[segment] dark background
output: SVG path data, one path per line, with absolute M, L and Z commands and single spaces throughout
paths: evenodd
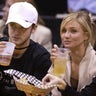
M 59 33 L 60 27 L 60 26 L 62 19 L 56 18 L 55 15 L 59 13 L 61 14 L 66 13 L 67 13 L 67 0 L 35 0 L 35 2 L 37 5 L 38 11 L 39 13 L 42 17 L 45 22 L 46 26 L 50 28 L 52 32 L 52 38 L 53 36 L 52 41 L 53 46 L 55 44 L 57 44 L 59 47 L 61 45 L 60 32 Z
M 58 13 L 66 13 L 67 11 L 67 0 L 35 0 L 36 3 L 40 14 L 43 15 L 56 15 Z
M 36 4 L 40 15 L 49 15 L 53 16 L 57 14 L 58 13 L 66 13 L 67 11 L 67 0 L 34 0 Z M 4 5 L 4 1 L 6 0 L 0 0 L 0 9 L 1 11 L 3 6 L 1 5 Z
M 50 28 L 52 32 L 52 44 L 57 44 L 59 47 L 61 43 L 61 41 L 59 32 L 60 28 L 60 24 L 62 20 L 63 19 L 59 19 L 54 16 L 59 13 L 61 14 L 66 13 L 67 13 L 67 0 L 35 0 L 35 2 L 37 6 L 38 11 L 44 21 L 46 26 Z M 6 0 L 0 0 L 0 12 L 2 12 L 2 9 L 4 5 L 4 1 Z M 1 14 L 0 17 L 1 18 L 2 18 Z

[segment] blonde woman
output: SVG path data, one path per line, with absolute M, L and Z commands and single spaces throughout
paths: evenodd
M 63 19 L 62 24 L 61 22 L 60 32 L 62 43 L 66 48 L 70 49 L 69 56 L 67 63 L 67 69 L 65 74 L 64 75 L 63 79 L 61 79 L 49 74 L 43 78 L 43 83 L 49 85 L 56 84 L 58 85 L 60 89 L 64 89 L 61 91 L 62 96 L 96 96 L 96 79 L 95 82 L 93 78 L 96 76 L 96 54 L 95 50 L 94 50 L 92 45 L 94 45 L 94 39 L 92 34 L 94 33 L 95 36 L 95 32 L 94 27 L 95 25 L 91 20 L 88 14 L 89 13 L 83 12 L 85 11 L 80 11 L 78 12 L 69 14 L 69 16 L 67 18 Z M 56 45 L 55 44 L 53 50 L 52 48 L 51 58 L 54 62 L 55 57 L 55 53 L 58 49 L 58 46 Z M 85 88 L 85 86 L 87 86 L 89 85 L 90 87 Z M 92 78 L 93 80 L 93 82 L 92 83 Z

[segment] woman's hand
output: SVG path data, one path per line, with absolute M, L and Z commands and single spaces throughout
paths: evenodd
M 60 78 L 56 76 L 49 74 L 47 74 L 42 80 L 43 84 L 48 86 L 55 85 L 60 89 L 65 89 L 66 85 L 66 84 L 63 79 Z
M 50 58 L 54 63 L 54 59 L 56 58 L 56 52 L 58 51 L 58 47 L 55 43 L 54 46 L 52 49 Z

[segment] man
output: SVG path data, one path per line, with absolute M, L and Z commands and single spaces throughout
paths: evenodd
M 33 35 L 32 33 L 30 37 L 33 41 L 37 42 L 43 46 L 50 52 L 51 52 L 52 46 L 52 34 L 51 29 L 44 25 L 44 22 L 40 16 L 38 18 L 38 25 L 35 31 L 37 32 L 34 32 Z M 1 37 L 3 35 L 4 36 L 8 36 L 8 28 L 5 24 L 6 21 L 8 17 L 9 9 L 12 4 L 16 2 L 22 2 L 26 1 L 32 4 L 36 7 L 35 1 L 33 0 L 5 0 L 5 5 L 3 9 L 3 16 L 1 20 L 0 21 L 0 29 Z M 38 9 L 37 7 L 36 9 Z
M 46 49 L 37 43 L 31 40 L 30 39 L 31 34 L 34 33 L 37 26 L 38 14 L 36 9 L 32 4 L 25 2 L 19 2 L 11 5 L 9 12 L 8 18 L 6 24 L 8 24 L 8 30 L 9 38 L 1 38 L 1 41 L 3 41 L 5 40 L 13 43 L 17 45 L 16 46 L 14 52 L 13 57 L 11 61 L 10 66 L 4 67 L 6 66 L 0 66 L 0 69 L 4 70 L 11 69 L 15 70 L 31 75 L 35 76 L 37 79 L 42 80 L 42 78 L 46 75 L 49 68 L 51 66 L 50 55 Z M 16 89 L 13 83 L 12 85 L 10 81 L 10 84 L 4 85 L 4 83 L 2 87 L 0 87 L 0 96 L 26 96 L 25 93 L 17 90 Z M 4 46 L 4 42 L 0 42 L 0 47 L 3 51 Z M 2 80 L 1 79 L 0 84 L 2 84 Z M 7 79 L 9 78 L 5 78 L 5 82 Z M 5 87 L 6 86 L 8 87 Z

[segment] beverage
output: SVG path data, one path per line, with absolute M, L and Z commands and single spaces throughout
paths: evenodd
M 60 77 L 65 73 L 66 69 L 66 65 L 68 57 L 69 49 L 65 48 L 58 48 L 58 49 L 55 53 L 55 58 L 53 64 L 53 74 Z
M 0 55 L 0 65 L 4 66 L 8 66 L 9 65 L 11 61 L 10 62 L 11 58 L 11 55 Z
M 0 51 L 0 65 L 5 66 L 9 66 L 9 65 L 11 61 L 14 50 L 15 46 L 15 44 L 10 42 L 6 42 L 6 47 L 2 49 L 4 51 Z
M 67 59 L 64 57 L 59 57 L 58 59 L 57 57 L 54 61 L 54 65 L 53 74 L 57 76 L 60 76 L 65 73 L 66 69 L 66 63 Z

